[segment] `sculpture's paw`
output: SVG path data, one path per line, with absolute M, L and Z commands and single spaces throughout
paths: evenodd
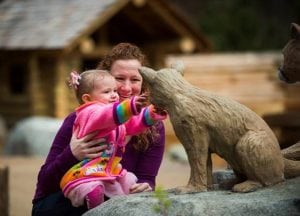
M 247 181 L 234 185 L 234 188 L 233 186 L 232 191 L 237 192 L 243 193 L 252 192 L 262 187 L 262 184 L 258 182 L 247 180 Z
M 181 194 L 186 194 L 195 193 L 207 191 L 207 188 L 203 186 L 196 187 L 194 186 L 186 185 L 188 186 L 177 187 L 170 190 L 168 190 L 168 192 L 172 192 L 176 194 L 176 195 Z

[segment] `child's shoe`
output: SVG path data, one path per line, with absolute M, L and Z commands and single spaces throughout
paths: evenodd
M 102 186 L 98 185 L 100 186 L 95 187 L 91 192 L 86 195 L 87 206 L 89 210 L 90 209 L 91 209 L 99 205 L 104 202 L 104 192 Z

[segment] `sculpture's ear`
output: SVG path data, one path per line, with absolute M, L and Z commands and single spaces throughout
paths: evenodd
M 171 64 L 171 68 L 175 69 L 176 70 L 183 76 L 184 74 L 184 65 L 182 61 L 177 61 Z
M 152 83 L 154 79 L 157 74 L 158 73 L 154 70 L 150 68 L 146 67 L 141 67 L 140 66 L 139 71 L 141 75 L 145 81 L 151 84 Z
M 300 27 L 299 25 L 295 23 L 291 23 L 291 38 L 296 39 L 300 39 Z

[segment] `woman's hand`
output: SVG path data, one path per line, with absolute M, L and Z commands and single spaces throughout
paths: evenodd
M 152 187 L 148 184 L 150 183 L 137 183 L 135 184 L 131 187 L 129 192 L 130 194 L 135 193 L 145 192 L 152 191 Z
M 71 142 L 70 140 L 70 145 L 71 151 L 75 158 L 79 160 L 80 161 L 87 158 L 91 159 L 97 157 L 101 156 L 102 151 L 106 149 L 107 147 L 107 143 L 105 139 L 103 138 L 93 140 L 93 138 L 97 133 L 97 131 L 89 134 L 79 139 L 77 139 L 78 130 L 76 130 L 72 135 Z

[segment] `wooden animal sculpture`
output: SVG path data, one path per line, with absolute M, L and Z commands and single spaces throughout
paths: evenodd
M 299 83 L 300 79 L 300 27 L 297 23 L 292 23 L 291 26 L 291 38 L 290 40 L 283 49 L 282 51 L 284 58 L 283 62 L 280 68 L 279 69 L 279 78 L 284 81 L 288 83 L 293 83 L 298 81 Z
M 233 100 L 200 89 L 192 85 L 185 80 L 182 75 L 183 68 L 176 67 L 179 69 L 168 68 L 157 71 L 143 66 L 140 71 L 144 81 L 148 84 L 150 92 L 150 101 L 157 107 L 167 110 L 176 135 L 185 148 L 191 168 L 189 181 L 187 186 L 175 188 L 177 193 L 184 193 L 206 191 L 212 183 L 212 167 L 210 153 L 216 153 L 230 164 L 236 175 L 242 181 L 233 186 L 233 191 L 240 192 L 248 192 L 253 191 L 260 187 L 272 185 L 284 181 L 284 160 L 277 140 L 271 129 L 267 125 L 262 118 L 245 106 Z M 296 170 L 300 176 L 300 163 Z M 295 164 L 293 164 L 292 172 L 295 172 Z
M 279 69 L 279 78 L 283 81 L 290 83 L 300 82 L 300 27 L 299 25 L 295 23 L 291 23 L 291 38 L 290 40 L 283 49 L 283 58 L 284 56 L 283 62 L 280 68 Z M 300 141 L 297 141 L 299 142 L 290 147 L 283 150 L 282 152 L 284 157 L 289 159 L 296 160 L 300 160 Z

